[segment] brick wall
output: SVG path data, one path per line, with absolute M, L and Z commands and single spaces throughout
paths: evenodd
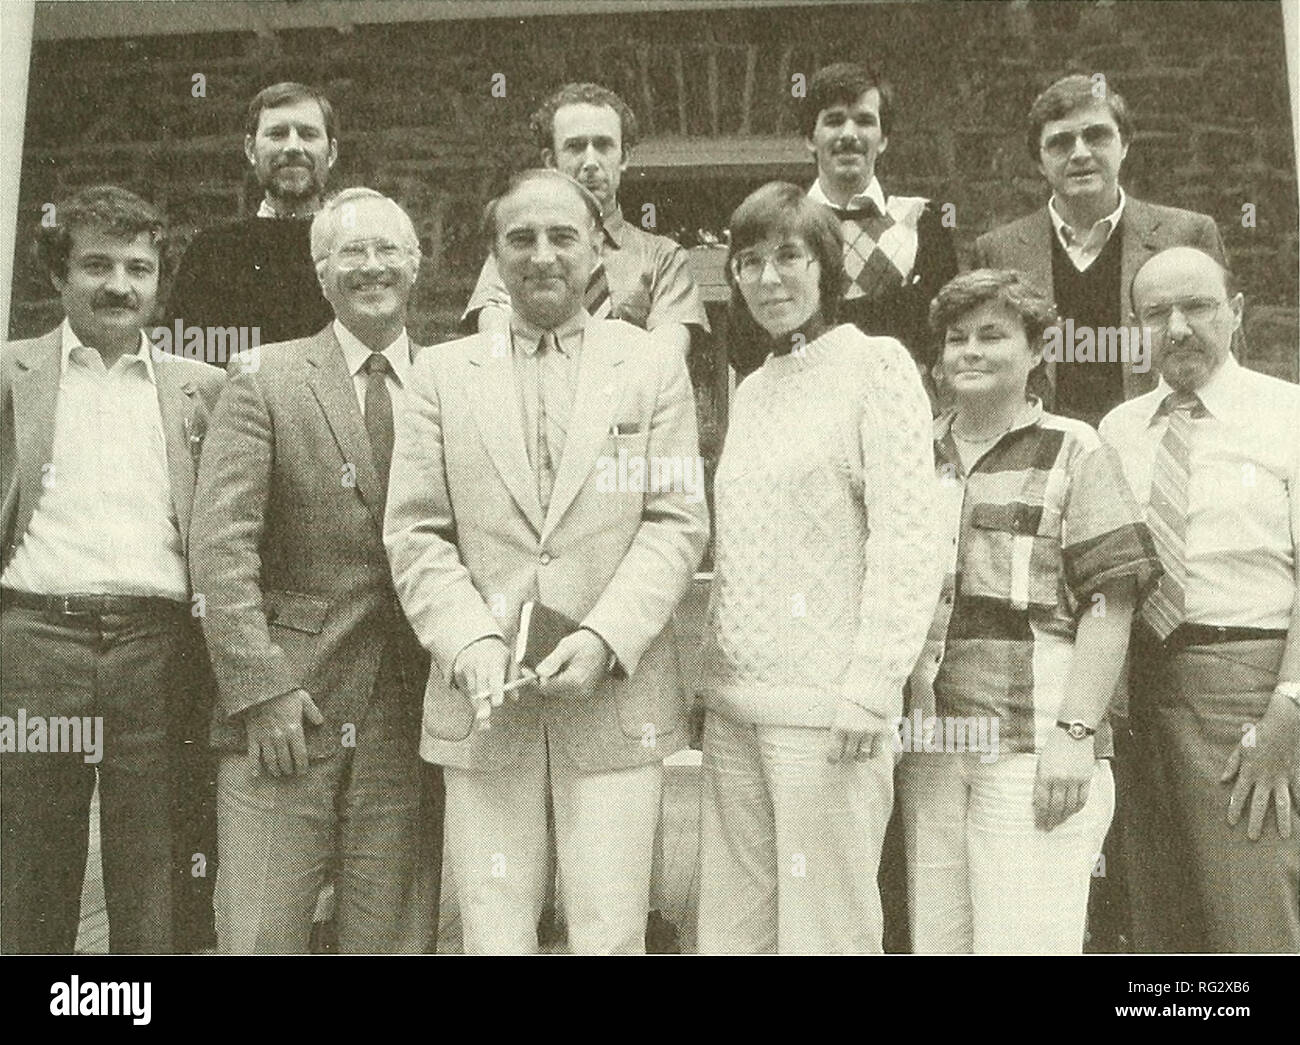
M 248 212 L 259 199 L 240 152 L 243 110 L 255 90 L 277 80 L 298 79 L 322 85 L 340 111 L 342 152 L 332 187 L 366 183 L 394 195 L 413 214 L 429 255 L 415 295 L 412 329 L 420 341 L 447 335 L 482 259 L 475 229 L 481 205 L 505 170 L 535 159 L 524 122 L 539 98 L 567 79 L 598 79 L 622 93 L 637 110 L 647 137 L 699 137 L 703 159 L 710 135 L 794 135 L 787 107 L 791 75 L 840 58 L 875 58 L 896 83 L 901 109 L 881 171 L 888 187 L 954 202 L 963 250 L 984 230 L 1042 204 L 1046 191 L 1023 146 L 1023 117 L 1036 91 L 1064 71 L 1102 71 L 1135 110 L 1138 131 L 1125 168 L 1126 187 L 1140 197 L 1208 212 L 1217 219 L 1248 296 L 1248 328 L 1253 366 L 1296 378 L 1298 284 L 1296 187 L 1280 8 L 1276 3 L 1134 2 L 859 4 L 806 8 L 418 23 L 280 32 L 273 39 L 242 32 L 106 40 L 38 41 L 33 53 L 20 207 L 19 253 L 11 334 L 26 336 L 52 324 L 59 308 L 24 257 L 41 205 L 85 184 L 115 180 L 161 203 L 179 225 L 190 228 Z M 506 74 L 506 98 L 489 93 L 493 73 Z M 191 76 L 206 75 L 206 98 L 191 97 Z M 1242 203 L 1255 204 L 1257 227 L 1242 227 Z M 717 226 L 737 200 L 720 200 Z M 786 172 L 810 180 L 811 164 Z M 660 214 L 660 228 L 673 228 L 671 212 Z

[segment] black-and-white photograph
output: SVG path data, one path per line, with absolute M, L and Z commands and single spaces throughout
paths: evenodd
M 549 0 L 3 0 L 0 418 L 0 951 L 8 955 L 1255 955 L 1300 953 L 1300 240 L 1297 151 L 1300 0 Z M 1113 1015 L 1249 1016 L 1249 979 L 1185 990 L 1129 974 Z M 102 991 L 81 972 L 41 1001 L 53 1015 L 148 1015 L 147 995 Z

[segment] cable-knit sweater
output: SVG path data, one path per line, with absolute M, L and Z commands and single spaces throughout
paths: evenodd
M 830 727 L 841 699 L 891 718 L 901 713 L 903 683 L 917 660 L 938 599 L 941 577 L 930 405 L 910 355 L 896 339 L 868 337 L 847 323 L 830 330 L 799 351 L 771 357 L 739 386 L 715 483 L 716 531 L 715 571 L 701 687 L 707 706 L 736 720 L 771 725 Z

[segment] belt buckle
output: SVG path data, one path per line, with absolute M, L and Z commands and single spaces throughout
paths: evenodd
M 56 597 L 57 601 L 54 613 L 61 619 L 69 618 L 73 619 L 94 617 L 94 612 L 90 610 L 72 610 L 70 600 L 76 596 L 65 595 Z

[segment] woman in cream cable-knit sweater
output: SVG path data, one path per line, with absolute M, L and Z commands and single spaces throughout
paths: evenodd
M 895 724 L 901 710 L 902 686 L 921 648 L 939 593 L 930 408 L 911 356 L 896 339 L 869 338 L 850 325 L 833 326 L 843 278 L 840 232 L 834 217 L 793 185 L 773 182 L 756 191 L 732 214 L 728 272 L 733 288 L 733 335 L 765 338 L 772 354 L 738 389 L 716 480 L 716 567 L 702 689 L 706 702 L 699 936 L 700 952 L 880 952 L 881 910 L 876 878 L 881 844 L 892 806 Z

